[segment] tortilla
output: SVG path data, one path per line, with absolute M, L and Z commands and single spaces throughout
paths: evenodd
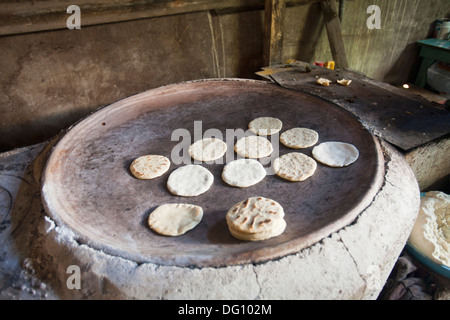
M 191 157 L 196 160 L 203 161 L 210 161 L 218 159 L 222 157 L 225 153 L 227 149 L 227 144 L 223 141 L 219 139 L 215 138 L 205 138 L 195 142 L 189 147 L 188 152 Z
M 296 152 L 290 152 L 292 153 L 285 154 L 274 160 L 273 167 L 276 174 L 280 177 L 290 181 L 303 181 L 312 176 L 317 168 L 317 164 L 315 160 L 307 156 L 302 153 Z
M 271 143 L 267 138 L 259 136 L 247 136 L 242 138 L 237 141 L 234 148 L 236 153 L 241 156 L 247 158 L 261 158 L 269 156 L 273 151 L 273 147 Z
M 160 234 L 170 236 L 178 236 L 183 234 L 197 226 L 203 218 L 203 211 L 201 207 L 190 204 L 174 203 L 172 204 L 163 204 L 156 208 L 150 215 L 148 219 L 149 226 L 155 231 Z
M 263 180 L 266 175 L 266 171 L 261 163 L 256 160 L 252 159 L 239 159 L 229 163 L 224 166 L 222 173 L 222 177 L 224 181 L 228 184 L 232 186 L 243 188 L 252 186 Z
M 235 237 L 242 240 L 255 241 L 268 239 L 279 235 L 284 232 L 286 226 L 286 222 L 284 219 L 284 211 L 281 205 L 274 200 L 262 197 L 252 197 L 235 204 L 227 213 L 226 218 L 230 233 Z
M 214 180 L 212 173 L 207 169 L 200 165 L 191 164 L 180 167 L 172 172 L 169 176 L 167 183 L 167 187 L 171 193 L 181 196 L 190 197 L 197 196 L 209 190 Z
M 319 134 L 314 130 L 306 128 L 302 128 L 298 127 L 299 128 L 293 128 L 288 130 L 284 132 L 280 135 L 280 142 L 289 148 L 298 149 L 311 147 L 317 143 L 319 138 Z
M 323 164 L 327 165 L 331 167 L 344 167 L 349 165 L 353 163 L 357 160 L 359 156 L 359 152 L 357 148 L 353 145 L 349 143 L 330 141 L 332 142 L 324 142 L 313 148 L 312 153 L 313 157 L 318 161 Z
M 138 179 L 152 179 L 160 176 L 167 172 L 170 166 L 170 160 L 164 156 L 158 155 L 147 155 L 136 158 L 131 164 L 130 169 L 131 173 Z
M 258 135 L 272 135 L 280 131 L 282 127 L 282 122 L 280 119 L 272 117 L 260 117 L 251 121 L 248 126 L 250 131 Z

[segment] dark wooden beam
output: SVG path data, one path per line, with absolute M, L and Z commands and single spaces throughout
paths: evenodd
M 344 68 L 348 67 L 348 63 L 344 44 L 342 36 L 340 20 L 338 14 L 336 6 L 336 0 L 321 0 L 321 6 L 329 42 L 332 55 L 335 62 L 336 68 Z
M 79 0 L 72 3 L 79 6 L 81 11 L 81 27 L 94 25 L 165 16 L 212 10 L 244 10 L 253 9 L 264 10 L 265 0 L 169 0 L 165 1 L 145 0 L 103 0 L 95 1 Z M 60 29 L 66 28 L 66 21 L 70 15 L 66 13 L 68 3 L 64 4 L 59 0 L 37 0 L 32 2 L 28 0 L 0 3 L 0 36 Z M 319 0 L 287 0 L 288 4 L 292 6 L 307 4 Z
M 264 37 L 263 42 L 263 65 L 267 66 L 282 63 L 282 50 L 284 30 L 283 30 L 286 7 L 286 0 L 266 0 L 265 5 Z

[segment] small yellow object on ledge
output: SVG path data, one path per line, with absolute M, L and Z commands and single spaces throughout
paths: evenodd
M 333 70 L 335 69 L 335 62 L 333 61 L 328 61 L 324 63 L 324 67 L 328 69 Z

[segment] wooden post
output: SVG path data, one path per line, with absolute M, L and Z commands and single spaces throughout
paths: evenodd
M 330 46 L 331 52 L 337 68 L 344 68 L 348 67 L 348 63 L 343 40 L 342 36 L 341 27 L 337 10 L 335 0 L 321 0 L 321 6 Z
M 265 0 L 265 5 L 264 37 L 263 46 L 263 65 L 268 66 L 278 64 L 282 62 L 283 28 L 286 4 L 286 0 Z

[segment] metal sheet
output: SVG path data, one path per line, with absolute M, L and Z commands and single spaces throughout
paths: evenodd
M 373 133 L 405 151 L 418 147 L 433 140 L 450 134 L 450 112 L 442 108 L 438 108 L 428 101 L 420 97 L 405 93 L 400 93 L 398 88 L 375 81 L 355 72 L 344 69 L 332 71 L 325 68 L 312 67 L 312 71 L 307 73 L 294 70 L 274 73 L 270 76 L 275 82 L 284 87 L 316 95 L 333 102 L 354 114 L 371 129 Z M 322 86 L 316 83 L 317 77 L 323 77 L 332 81 L 329 87 Z M 351 79 L 352 83 L 348 86 L 339 85 L 336 81 L 343 78 Z
M 79 241 L 106 252 L 137 261 L 180 266 L 219 266 L 262 262 L 296 252 L 318 241 L 352 222 L 359 213 L 371 203 L 383 179 L 384 160 L 377 141 L 354 116 L 333 104 L 313 96 L 265 82 L 227 79 L 198 81 L 177 84 L 148 91 L 117 102 L 98 111 L 68 130 L 51 152 L 42 177 L 42 192 L 44 207 L 57 224 L 64 224 L 76 234 Z M 337 140 L 352 143 L 360 150 L 360 158 L 347 168 L 331 168 L 319 164 L 315 174 L 304 182 L 289 182 L 270 174 L 257 185 L 242 189 L 231 187 L 222 181 L 221 174 L 225 161 L 236 157 L 233 151 L 234 138 L 231 132 L 240 129 L 245 132 L 250 120 L 260 116 L 273 116 L 283 120 L 283 130 L 298 126 L 309 127 L 319 132 L 319 142 Z M 195 139 L 194 121 L 201 121 L 200 134 L 207 134 L 209 129 L 218 129 L 227 143 L 229 153 L 221 160 L 203 165 L 213 173 L 215 180 L 209 191 L 197 197 L 185 198 L 172 195 L 167 189 L 166 182 L 171 171 L 185 163 L 175 163 L 181 142 L 189 145 Z M 251 196 L 262 196 L 276 200 L 285 208 L 287 227 L 283 235 L 263 241 L 249 242 L 234 239 L 226 225 L 225 214 L 232 205 Z M 167 237 L 156 234 L 147 225 L 148 216 L 159 204 L 184 202 L 200 205 L 204 211 L 203 220 L 196 228 L 179 237 Z M 129 173 L 129 166 L 133 159 L 144 154 L 160 154 L 168 156 L 173 162 L 168 174 L 153 180 L 137 180 Z M 277 138 L 271 138 L 275 148 L 273 157 L 293 151 L 277 143 Z M 189 133 L 191 140 L 180 139 L 179 133 Z M 312 147 L 299 151 L 311 156 Z M 274 158 L 261 159 L 268 167 Z

